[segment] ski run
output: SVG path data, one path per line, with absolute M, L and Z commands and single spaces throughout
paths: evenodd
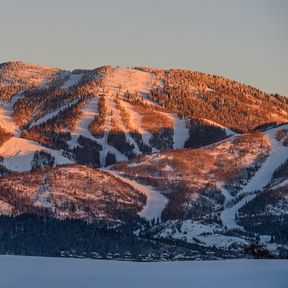
M 288 125 L 284 125 L 264 132 L 264 134 L 268 136 L 271 146 L 269 155 L 256 173 L 248 183 L 237 195 L 239 198 L 239 195 L 245 195 L 241 200 L 231 207 L 225 207 L 224 211 L 221 214 L 221 218 L 222 222 L 226 227 L 231 229 L 235 228 L 240 229 L 244 229 L 235 222 L 235 218 L 239 209 L 247 203 L 255 198 L 257 194 L 257 192 L 262 191 L 265 186 L 270 183 L 273 173 L 278 167 L 288 159 L 288 147 L 283 145 L 281 141 L 278 141 L 275 137 L 275 135 L 279 130 L 288 128 Z
M 31 171 L 31 163 L 34 157 L 35 151 L 43 151 L 47 152 L 55 158 L 55 165 L 71 164 L 72 162 L 71 160 L 63 156 L 60 151 L 50 149 L 45 147 L 34 141 L 29 140 L 15 137 L 11 137 L 10 139 L 3 144 L 0 148 L 0 156 L 4 158 L 2 164 L 8 169 L 12 171 L 18 172 Z
M 157 218 L 161 219 L 161 214 L 163 210 L 166 206 L 168 202 L 168 199 L 158 191 L 155 189 L 149 186 L 140 184 L 134 180 L 129 179 L 123 176 L 118 172 L 104 169 L 106 170 L 103 170 L 113 175 L 122 181 L 130 185 L 130 186 L 146 195 L 147 199 L 146 201 L 146 205 L 143 210 L 138 213 L 138 215 L 148 220 L 157 219 Z

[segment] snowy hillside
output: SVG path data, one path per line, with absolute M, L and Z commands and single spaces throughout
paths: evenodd
M 235 217 L 239 209 L 245 205 L 248 202 L 254 199 L 256 195 L 256 192 L 262 191 L 266 185 L 268 185 L 272 179 L 273 174 L 276 169 L 288 159 L 288 146 L 284 146 L 281 141 L 276 140 L 276 135 L 278 131 L 288 128 L 288 125 L 284 125 L 267 131 L 268 132 L 263 133 L 268 136 L 271 147 L 270 150 L 269 155 L 262 165 L 251 180 L 248 183 L 237 195 L 243 195 L 242 199 L 232 206 L 222 212 L 221 217 L 222 223 L 226 226 L 230 228 L 242 228 L 235 223 Z
M 5 166 L 9 170 L 17 172 L 30 171 L 32 167 L 32 162 L 35 155 L 35 152 L 40 151 L 44 151 L 48 153 L 55 158 L 55 165 L 71 164 L 72 162 L 71 160 L 61 154 L 61 151 L 53 150 L 45 147 L 41 145 L 36 142 L 16 137 L 12 137 L 0 147 L 0 157 L 3 157 L 3 160 L 1 164 Z
M 250 86 L 222 77 L 193 71 L 174 69 L 166 70 L 143 67 L 129 68 L 105 66 L 90 70 L 80 69 L 70 71 L 19 62 L 0 63 L 0 220 L 6 230 L 0 249 L 0 253 L 31 253 L 36 255 L 57 256 L 65 255 L 126 260 L 219 259 L 246 257 L 267 258 L 279 257 L 287 258 L 288 252 L 288 99 L 277 94 L 268 94 Z M 55 244 L 44 250 L 47 233 L 59 236 L 48 239 Z M 27 239 L 27 235 L 33 235 L 33 246 L 20 246 Z M 62 240 L 66 237 L 72 241 L 64 252 L 58 250 L 69 243 Z M 94 235 L 99 241 L 93 243 Z
M 124 221 L 128 218 L 132 219 L 136 217 L 137 212 L 142 212 L 149 204 L 150 199 L 145 195 L 143 191 L 136 190 L 131 184 L 108 173 L 82 166 L 76 165 L 68 165 L 55 168 L 37 169 L 29 173 L 19 173 L 15 175 L 11 175 L 0 178 L 0 209 L 3 214 L 13 215 L 31 213 L 42 215 L 48 212 L 52 216 L 62 219 L 68 218 L 83 219 L 103 219 L 107 221 Z M 149 200 L 146 205 L 146 196 Z
M 154 100 L 154 92 L 161 91 L 171 81 L 170 76 L 164 77 L 166 71 L 124 68 L 106 66 L 91 70 L 76 70 L 71 72 L 62 70 L 17 62 L 11 62 L 0 65 L 0 79 L 1 89 L 0 97 L 3 102 L 0 106 L 0 126 L 7 131 L 15 136 L 32 140 L 53 149 L 64 150 L 74 158 L 76 162 L 101 167 L 153 152 L 186 147 L 196 148 L 214 143 L 236 133 L 212 119 L 200 115 L 192 116 L 179 111 L 175 115 L 175 105 L 170 107 Z M 89 159 L 88 151 L 94 152 L 93 159 Z
M 25 64 L 19 61 L 15 62 L 11 62 L 0 64 L 0 86 L 13 86 L 13 85 L 17 86 L 32 87 L 39 86 L 43 85 L 48 82 L 49 78 L 51 78 L 58 73 L 60 69 L 47 67 L 33 64 Z
M 71 72 L 58 69 L 26 64 L 19 62 L 9 62 L 1 65 L 2 78 L 0 78 L 1 89 L 0 97 L 3 102 L 0 106 L 0 126 L 15 136 L 32 140 L 53 149 L 64 150 L 74 158 L 76 162 L 101 167 L 117 162 L 125 161 L 143 154 L 171 149 L 187 147 L 196 148 L 214 143 L 236 133 L 212 119 L 198 115 L 192 116 L 179 111 L 175 115 L 175 107 L 158 103 L 154 99 L 154 91 L 161 91 L 170 80 L 159 70 L 132 69 L 107 66 L 92 70 L 76 70 Z M 88 150 L 93 154 L 93 159 L 89 159 Z
M 162 213 L 162 223 L 148 230 L 148 233 L 158 239 L 175 239 L 206 247 L 215 247 L 232 251 L 239 251 L 249 244 L 255 235 L 251 238 L 247 233 L 246 229 L 238 223 L 237 216 L 242 207 L 254 199 L 271 182 L 274 171 L 288 159 L 288 148 L 276 138 L 280 131 L 287 129 L 287 124 L 262 133 L 232 137 L 228 140 L 217 143 L 208 147 L 196 150 L 178 150 L 155 154 L 133 161 L 113 166 L 112 169 L 120 170 L 123 176 L 132 178 L 134 182 L 152 186 L 168 198 L 168 202 Z M 279 253 L 278 248 L 287 246 L 270 242 L 270 238 L 265 236 L 262 244 L 270 249 L 274 253 Z M 288 212 L 287 207 L 282 205 L 282 210 L 277 210 L 280 218 Z M 280 186 L 285 188 L 285 179 Z
M 161 218 L 161 214 L 164 209 L 167 205 L 168 199 L 164 196 L 158 191 L 157 191 L 151 187 L 145 186 L 121 176 L 121 174 L 114 171 L 105 170 L 120 179 L 124 182 L 130 185 L 136 190 L 142 192 L 147 197 L 146 204 L 143 210 L 138 213 L 140 216 L 148 220 L 152 220 L 154 217 L 154 219 Z

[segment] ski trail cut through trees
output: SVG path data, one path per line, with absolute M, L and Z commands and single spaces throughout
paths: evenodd
M 270 143 L 271 147 L 269 156 L 267 158 L 259 169 L 246 186 L 244 186 L 241 192 L 237 194 L 237 196 L 241 195 L 246 194 L 242 199 L 233 206 L 225 209 L 221 214 L 221 219 L 223 224 L 229 228 L 234 228 L 243 229 L 243 227 L 238 225 L 235 221 L 236 214 L 238 213 L 239 209 L 243 207 L 247 203 L 253 200 L 256 196 L 258 191 L 262 191 L 266 185 L 270 183 L 273 173 L 278 167 L 288 159 L 288 147 L 283 145 L 281 141 L 276 140 L 275 135 L 278 130 L 284 129 L 288 129 L 288 125 L 284 125 L 264 132 L 269 138 Z
M 119 179 L 133 187 L 135 189 L 141 192 L 146 195 L 147 198 L 146 205 L 143 210 L 138 213 L 138 215 L 148 220 L 152 220 L 153 218 L 157 219 L 157 218 L 161 219 L 161 214 L 163 210 L 166 206 L 168 202 L 168 199 L 158 191 L 150 186 L 148 186 L 140 184 L 134 180 L 129 179 L 122 176 L 119 172 L 108 170 L 103 170 L 105 171 L 112 174 L 113 175 Z
M 186 123 L 186 119 L 184 118 L 181 119 L 179 116 L 175 115 L 171 115 L 172 119 L 173 117 L 174 125 L 174 130 L 173 143 L 174 141 L 173 148 L 175 149 L 180 148 L 184 148 L 185 143 L 189 137 L 189 130 L 187 127 Z

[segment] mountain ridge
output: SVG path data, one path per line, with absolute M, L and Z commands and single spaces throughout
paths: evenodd
M 104 66 L 94 69 L 78 69 L 70 71 L 19 62 L 8 62 L 0 65 L 0 211 L 6 224 L 16 216 L 11 238 L 22 222 L 28 228 L 33 220 L 38 228 L 45 227 L 49 230 L 55 224 L 55 231 L 61 235 L 61 225 L 76 229 L 73 221 L 82 221 L 95 224 L 116 246 L 120 243 L 106 235 L 105 227 L 128 237 L 133 242 L 135 238 L 140 247 L 151 247 L 151 257 L 145 252 L 145 259 L 177 259 L 177 254 L 170 252 L 173 247 L 186 259 L 222 257 L 240 257 L 250 255 L 254 244 L 266 255 L 284 257 L 287 250 L 287 206 L 288 116 L 288 98 L 275 94 L 268 94 L 250 86 L 219 76 L 188 70 L 173 69 L 167 70 L 143 67 L 127 68 Z M 46 227 L 45 221 L 47 217 L 54 220 Z M 91 228 L 84 226 L 84 234 Z M 113 257 L 119 257 L 113 248 Z M 81 244 L 82 253 L 87 248 Z

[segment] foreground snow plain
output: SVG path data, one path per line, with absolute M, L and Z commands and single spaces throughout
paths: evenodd
M 32 288 L 36 287 L 47 288 L 63 288 L 67 287 L 72 288 L 76 287 L 123 288 L 148 288 L 192 287 L 203 288 L 217 287 L 250 288 L 287 288 L 288 280 L 288 260 L 233 260 L 211 261 L 177 262 L 141 263 L 131 262 L 123 262 L 99 260 L 55 258 L 29 257 L 17 256 L 0 256 L 0 286 L 7 288 Z

